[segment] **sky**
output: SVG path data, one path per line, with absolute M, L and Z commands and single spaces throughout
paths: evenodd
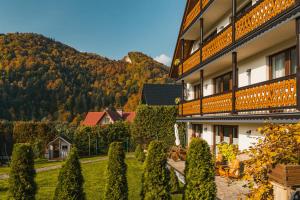
M 186 0 L 0 0 L 1 4 L 0 9 L 0 33 L 23 32 L 32 32 L 42 34 L 73 47 L 80 51 L 95 53 L 113 59 L 121 59 L 131 51 L 139 51 L 148 55 L 165 64 L 169 65 L 175 48 L 179 28 L 184 10 Z

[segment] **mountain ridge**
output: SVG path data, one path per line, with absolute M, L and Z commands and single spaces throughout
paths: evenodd
M 120 60 L 113 60 L 103 56 L 94 53 L 80 52 L 74 48 L 40 34 L 30 33 L 10 33 L 0 35 L 0 91 L 2 94 L 0 97 L 0 119 L 13 120 L 57 120 L 78 123 L 88 111 L 98 111 L 108 107 L 121 107 L 127 110 L 134 110 L 139 102 L 139 97 L 143 83 L 169 83 L 173 81 L 168 78 L 168 72 L 169 68 L 143 53 L 139 52 L 130 52 Z M 132 63 L 125 61 L 125 57 L 129 58 Z

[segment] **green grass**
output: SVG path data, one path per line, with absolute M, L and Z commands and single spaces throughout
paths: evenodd
M 84 187 L 85 192 L 88 200 L 99 199 L 103 199 L 104 192 L 106 179 L 105 172 L 107 164 L 106 160 L 98 161 L 94 163 L 90 163 L 82 164 L 83 175 L 85 180 Z M 127 158 L 126 161 L 128 168 L 127 177 L 129 189 L 129 200 L 136 200 L 140 199 L 139 194 L 141 187 L 142 164 L 134 158 Z M 36 177 L 36 181 L 38 186 L 37 200 L 48 200 L 53 198 L 53 196 L 57 180 L 59 170 L 52 170 L 50 171 L 38 173 Z M 0 199 L 6 199 L 7 195 L 8 187 L 8 180 L 0 180 Z M 175 195 L 172 199 L 181 199 L 181 195 Z
M 63 161 L 49 161 L 46 159 L 38 159 L 36 160 L 35 161 L 35 167 L 36 169 L 39 168 L 54 166 L 61 165 L 63 164 Z M 96 160 L 104 157 L 106 156 L 93 156 L 95 157 L 89 157 L 79 159 L 82 161 L 92 160 Z M 9 173 L 9 169 L 11 168 L 7 167 L 0 167 L 0 175 L 3 174 L 7 174 Z

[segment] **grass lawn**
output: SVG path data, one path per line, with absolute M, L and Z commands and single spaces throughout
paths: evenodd
M 90 163 L 82 164 L 83 175 L 85 180 L 84 189 L 88 200 L 103 199 L 104 192 L 106 179 L 105 172 L 107 164 L 106 160 L 98 161 L 94 163 Z M 36 181 L 38 185 L 38 193 L 36 199 L 41 200 L 52 200 L 59 170 L 51 170 L 53 171 L 42 172 L 38 173 L 36 177 Z M 141 185 L 140 183 L 142 171 L 142 163 L 137 162 L 135 158 L 127 158 L 126 161 L 128 168 L 127 177 L 129 189 L 129 200 L 136 200 L 140 199 L 139 194 Z M 7 195 L 8 187 L 8 180 L 0 180 L 0 199 L 6 199 Z M 181 199 L 181 195 L 173 196 L 173 199 Z

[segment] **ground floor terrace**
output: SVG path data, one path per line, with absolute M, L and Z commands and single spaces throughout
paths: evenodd
M 238 146 L 239 151 L 247 150 L 251 146 L 255 145 L 258 140 L 263 137 L 259 131 L 259 129 L 268 123 L 278 123 L 282 124 L 291 123 L 298 123 L 300 120 L 300 113 L 297 112 L 293 113 L 277 113 L 265 115 L 266 114 L 258 115 L 260 114 L 252 115 L 241 115 L 219 116 L 207 116 L 179 117 L 176 122 L 182 122 L 186 123 L 186 137 L 187 145 L 189 144 L 192 138 L 197 137 L 204 138 L 210 146 L 213 153 L 216 154 L 218 153 L 218 144 L 223 143 L 234 144 Z

